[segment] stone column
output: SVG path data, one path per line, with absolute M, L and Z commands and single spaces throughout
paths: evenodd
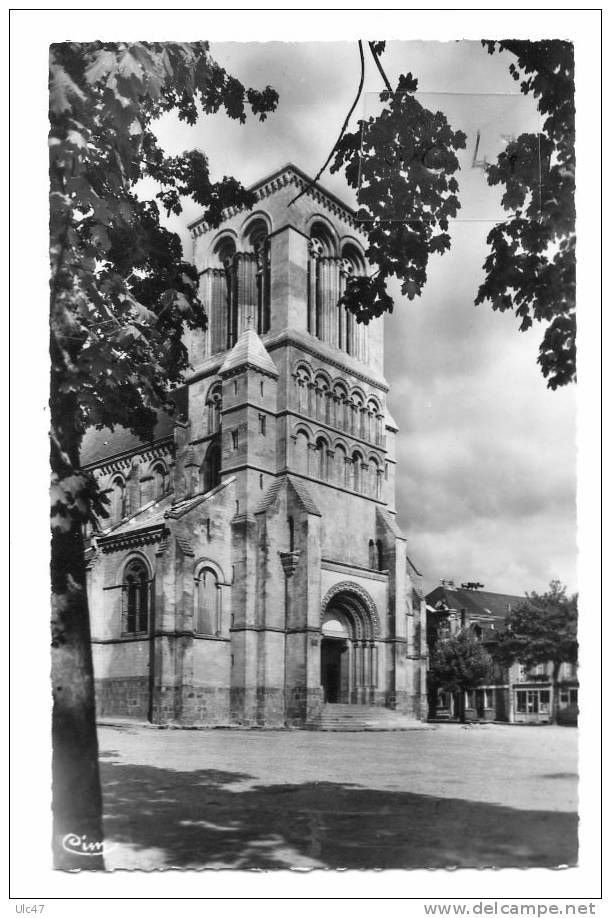
M 299 691 L 300 686 L 292 684 L 290 669 L 296 669 L 291 664 L 290 658 L 300 651 L 297 646 L 291 647 L 290 643 L 296 643 L 289 638 L 289 630 L 297 625 L 294 606 L 293 586 L 292 579 L 299 561 L 301 550 L 293 550 L 286 552 L 279 552 L 280 559 L 285 579 L 284 647 L 283 684 L 284 710 L 285 724 L 300 718 L 301 710 Z M 292 638 L 298 638 L 298 634 L 293 634 Z M 305 684 L 303 688 L 305 694 Z

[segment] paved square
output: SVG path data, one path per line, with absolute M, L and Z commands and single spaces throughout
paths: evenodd
M 239 869 L 485 867 L 550 867 L 577 863 L 577 731 L 570 728 L 487 725 L 467 727 L 445 725 L 425 730 L 377 733 L 335 733 L 223 730 L 196 731 L 164 730 L 128 725 L 99 728 L 108 867 L 137 869 L 226 867 Z

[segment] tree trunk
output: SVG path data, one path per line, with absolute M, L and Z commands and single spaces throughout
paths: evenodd
M 550 723 L 554 725 L 558 723 L 558 679 L 560 667 L 560 663 L 554 661 L 552 671 L 550 689 L 551 693 L 550 702 Z
M 456 694 L 459 721 L 462 725 L 466 722 L 465 701 L 465 694 L 464 690 L 459 690 Z
M 103 870 L 102 841 L 102 803 L 99 776 L 93 673 L 85 573 L 84 546 L 80 521 L 74 520 L 68 531 L 53 530 L 51 550 L 52 587 L 52 679 L 53 701 L 52 733 L 53 755 L 53 849 L 55 867 L 61 869 Z

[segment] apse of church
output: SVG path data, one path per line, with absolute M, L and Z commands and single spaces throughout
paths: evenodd
M 366 273 L 365 242 L 350 208 L 315 184 L 293 204 L 289 203 L 310 181 L 296 167 L 288 166 L 253 187 L 259 201 L 250 213 L 235 209 L 215 231 L 198 220 L 191 227 L 201 298 L 208 316 L 207 333 L 188 333 L 192 371 L 177 396 L 174 417 L 162 419 L 150 444 L 137 443 L 125 433 L 89 436 L 83 460 L 111 495 L 111 516 L 92 537 L 88 564 L 98 713 L 187 725 L 239 724 L 318 726 L 329 708 L 366 704 L 418 718 L 424 715 L 423 605 L 418 573 L 406 555 L 406 544 L 394 517 L 396 427 L 387 407 L 388 385 L 383 374 L 383 322 L 360 323 L 338 302 L 350 277 Z

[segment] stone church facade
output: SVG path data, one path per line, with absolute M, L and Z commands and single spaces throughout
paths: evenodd
M 426 716 L 426 624 L 422 592 L 395 517 L 396 426 L 386 405 L 388 386 L 383 374 L 383 320 L 360 325 L 337 302 L 348 277 L 365 272 L 364 239 L 348 206 L 315 184 L 293 206 L 288 204 L 310 181 L 295 167 L 287 166 L 254 186 L 259 201 L 252 211 L 235 210 L 216 231 L 197 221 L 190 227 L 209 324 L 206 333 L 191 332 L 188 339 L 192 372 L 176 395 L 174 416 L 160 418 L 151 443 L 141 444 L 124 430 L 88 432 L 82 461 L 112 497 L 111 518 L 91 538 L 88 551 L 89 591 L 98 716 L 128 716 L 157 723 L 196 726 L 229 724 L 317 726 L 327 705 L 366 705 L 390 708 L 418 720 Z

